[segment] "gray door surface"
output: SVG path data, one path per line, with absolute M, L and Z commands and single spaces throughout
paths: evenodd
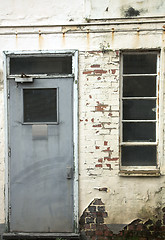
M 73 135 L 72 117 L 73 113 L 72 100 L 73 102 L 72 91 L 73 78 L 34 79 L 33 83 L 16 83 L 14 78 L 8 79 L 8 83 L 10 96 L 8 100 L 9 134 L 9 230 L 12 232 L 43 232 L 47 233 L 56 232 L 74 232 L 73 223 Z

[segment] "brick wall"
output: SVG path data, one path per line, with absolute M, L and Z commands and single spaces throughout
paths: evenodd
M 79 101 L 80 105 L 79 107 L 80 117 L 79 115 L 80 123 L 80 137 L 81 135 L 80 144 L 80 158 L 85 160 L 89 169 L 88 173 L 92 174 L 100 169 L 112 171 L 113 170 L 118 169 L 119 163 L 119 51 L 107 51 L 103 52 L 99 51 L 90 51 L 86 52 L 80 52 L 80 70 Z
M 157 218 L 157 220 L 154 220 L 149 219 L 146 221 L 142 221 L 141 219 L 137 219 L 133 221 L 129 224 L 125 226 L 121 230 L 116 233 L 113 232 L 113 228 L 111 224 L 105 224 L 105 218 L 107 218 L 108 214 L 106 211 L 106 207 L 104 203 L 103 203 L 101 199 L 94 199 L 84 211 L 80 219 L 80 227 L 81 239 L 94 240 L 98 239 L 99 240 L 135 240 L 161 240 L 165 239 L 165 208 L 162 209 L 162 216 L 160 219 L 159 216 L 155 216 L 155 219 Z

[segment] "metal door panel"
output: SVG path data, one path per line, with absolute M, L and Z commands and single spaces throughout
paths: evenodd
M 10 214 L 9 218 L 10 222 L 10 231 L 13 232 L 17 231 L 22 232 L 73 232 L 73 178 L 67 178 L 68 167 L 73 169 L 73 141 L 72 137 L 73 133 L 72 118 L 73 113 L 72 104 L 72 87 L 73 79 L 69 78 L 62 78 L 60 79 L 35 79 L 33 83 L 17 83 L 13 80 L 9 80 L 9 89 L 10 93 L 9 106 L 9 143 L 11 150 L 11 155 L 9 159 L 10 166 L 10 170 L 9 174 L 10 178 Z M 59 120 L 58 124 L 41 123 L 47 127 L 47 137 L 43 137 L 46 133 L 42 133 L 40 138 L 35 137 L 35 123 L 27 124 L 23 124 L 23 89 L 36 89 L 39 88 L 58 88 L 58 115 Z

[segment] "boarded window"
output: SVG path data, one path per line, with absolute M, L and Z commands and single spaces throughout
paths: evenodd
M 121 140 L 122 138 L 121 147 L 121 162 L 122 166 L 156 166 L 157 162 L 157 141 L 156 137 L 157 115 L 157 52 L 152 52 L 148 53 L 142 52 L 144 53 L 127 53 L 123 54 L 123 61 L 122 84 L 122 96 L 121 100 L 122 104 L 122 120 L 121 125 L 122 133 Z

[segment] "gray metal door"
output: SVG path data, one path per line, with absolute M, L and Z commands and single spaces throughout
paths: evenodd
M 73 137 L 72 114 L 73 116 L 72 97 L 72 88 L 73 78 L 45 79 L 34 79 L 34 83 L 16 83 L 14 78 L 8 80 L 9 90 L 10 96 L 8 100 L 9 118 L 9 211 L 9 227 L 11 232 L 74 232 L 73 221 Z

